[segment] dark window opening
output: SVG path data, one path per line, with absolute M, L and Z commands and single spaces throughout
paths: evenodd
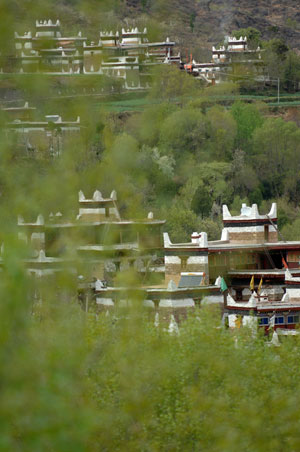
M 297 315 L 290 315 L 292 316 L 288 316 L 288 322 L 286 322 L 290 324 L 299 323 L 299 316 Z
M 284 324 L 284 318 L 283 316 L 281 317 L 276 317 L 275 320 L 275 324 Z
M 268 242 L 269 238 L 269 225 L 264 225 L 264 238 L 265 242 Z
M 259 318 L 259 325 L 268 325 L 269 323 L 269 318 L 267 317 L 261 317 L 263 318 Z

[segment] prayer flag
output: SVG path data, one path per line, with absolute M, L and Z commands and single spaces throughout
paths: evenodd
M 253 275 L 250 282 L 250 290 L 253 291 L 254 291 L 254 275 Z
M 222 276 L 220 288 L 223 293 L 224 291 L 228 290 L 227 284 L 226 283 L 223 277 Z
M 274 328 L 275 324 L 275 314 L 270 318 L 269 323 L 269 328 Z
M 238 315 L 235 321 L 235 327 L 239 329 L 241 328 L 242 324 L 242 316 L 239 315 L 239 317 Z

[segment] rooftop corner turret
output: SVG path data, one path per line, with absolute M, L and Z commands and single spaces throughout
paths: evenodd
M 227 206 L 228 205 L 223 205 L 223 222 L 225 230 L 229 236 L 229 241 L 234 243 L 249 243 L 247 242 L 257 243 L 276 242 L 278 241 L 277 218 L 277 207 L 276 203 L 273 203 L 268 214 L 262 215 L 259 212 L 257 204 L 252 204 L 252 207 L 242 204 L 240 215 L 232 216 Z
M 46 37 L 50 38 L 61 37 L 60 26 L 60 22 L 59 20 L 53 21 L 50 19 L 48 20 L 37 20 L 36 23 L 36 35 L 34 35 L 38 38 L 41 37 L 46 38 Z
M 92 198 L 86 198 L 82 190 L 80 190 L 78 195 L 79 201 L 79 214 L 77 219 L 83 222 L 91 222 L 116 221 L 120 221 L 121 219 L 116 203 L 117 195 L 115 191 L 112 191 L 110 198 L 104 198 L 102 194 L 98 189 L 93 194 Z
M 243 203 L 240 211 L 240 215 L 232 216 L 229 210 L 227 205 L 222 205 L 223 217 L 223 222 L 230 221 L 245 221 L 269 219 L 269 218 L 277 221 L 277 204 L 273 202 L 270 210 L 268 214 L 262 215 L 259 214 L 258 208 L 257 204 L 252 204 L 252 207 L 246 205 L 248 204 Z

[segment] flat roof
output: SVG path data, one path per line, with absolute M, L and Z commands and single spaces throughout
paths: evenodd
M 77 247 L 78 252 L 79 251 L 98 251 L 117 250 L 129 250 L 127 249 L 134 250 L 132 249 L 138 250 L 140 249 L 138 244 L 139 243 L 135 242 L 134 243 L 130 243 L 114 244 L 110 246 L 104 245 L 86 245 Z
M 175 290 L 168 290 L 167 287 L 157 286 L 129 288 L 123 287 L 108 287 L 96 290 L 96 294 L 114 292 L 129 292 L 135 290 L 139 290 L 145 292 L 149 294 L 154 294 L 158 292 L 164 292 L 169 294 L 180 293 L 184 294 L 185 292 L 198 291 L 215 291 L 220 292 L 220 287 L 213 285 L 209 285 L 205 286 L 199 286 L 179 288 Z
M 285 242 L 281 241 L 276 242 L 256 243 L 234 243 L 230 242 L 224 243 L 217 243 L 211 244 L 208 242 L 208 251 L 227 250 L 244 250 L 251 249 L 260 250 L 264 251 L 266 248 L 271 249 L 287 249 L 300 248 L 300 241 L 287 241 Z
M 117 226 L 124 225 L 163 225 L 167 220 L 138 220 L 134 221 L 134 220 L 130 221 L 128 220 L 112 221 L 106 220 L 108 221 L 87 222 L 78 220 L 73 222 L 49 223 L 48 220 L 46 224 L 28 223 L 18 223 L 18 227 L 32 227 L 55 228 L 72 228 L 85 227 L 105 225 L 119 225 Z
M 167 250 L 185 249 L 186 250 L 200 250 L 198 251 L 208 250 L 208 252 L 224 251 L 247 250 L 259 250 L 263 251 L 267 248 L 268 249 L 289 249 L 300 248 L 300 241 L 280 241 L 276 242 L 256 243 L 234 243 L 227 241 L 211 241 L 213 242 L 208 242 L 208 246 L 202 248 L 197 244 L 192 244 L 191 242 L 185 243 L 181 243 L 171 244 L 164 248 Z
M 293 311 L 300 311 L 300 302 L 296 303 L 287 303 L 276 301 L 270 302 L 262 304 L 258 303 L 257 306 L 249 307 L 251 306 L 246 306 L 246 302 L 244 307 L 240 302 L 236 305 L 227 305 L 225 309 L 231 311 L 255 311 L 258 313 L 265 313 L 269 312 L 273 313 L 274 311 L 278 312 Z
M 233 269 L 228 272 L 228 275 L 235 276 L 246 276 L 250 275 L 265 276 L 276 276 L 276 275 L 280 276 L 284 276 L 285 274 L 285 270 L 284 268 L 282 269 L 259 269 L 251 270 L 253 269 L 241 270 L 235 270 Z M 289 269 L 291 273 L 296 274 L 300 274 L 300 269 Z

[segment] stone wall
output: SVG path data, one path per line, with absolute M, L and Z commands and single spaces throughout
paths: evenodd
M 257 230 L 258 228 L 252 230 L 248 230 L 251 228 L 229 228 L 229 238 L 231 243 L 266 243 L 265 236 L 263 227 L 262 225 L 262 230 Z M 273 230 L 269 230 L 268 234 L 268 238 L 267 243 L 276 243 L 278 240 L 278 235 L 274 228 L 270 226 Z
M 168 284 L 170 280 L 172 280 L 176 283 L 177 287 L 181 276 L 181 267 L 182 267 L 181 263 L 181 259 L 177 256 L 165 256 L 165 280 L 167 284 Z

